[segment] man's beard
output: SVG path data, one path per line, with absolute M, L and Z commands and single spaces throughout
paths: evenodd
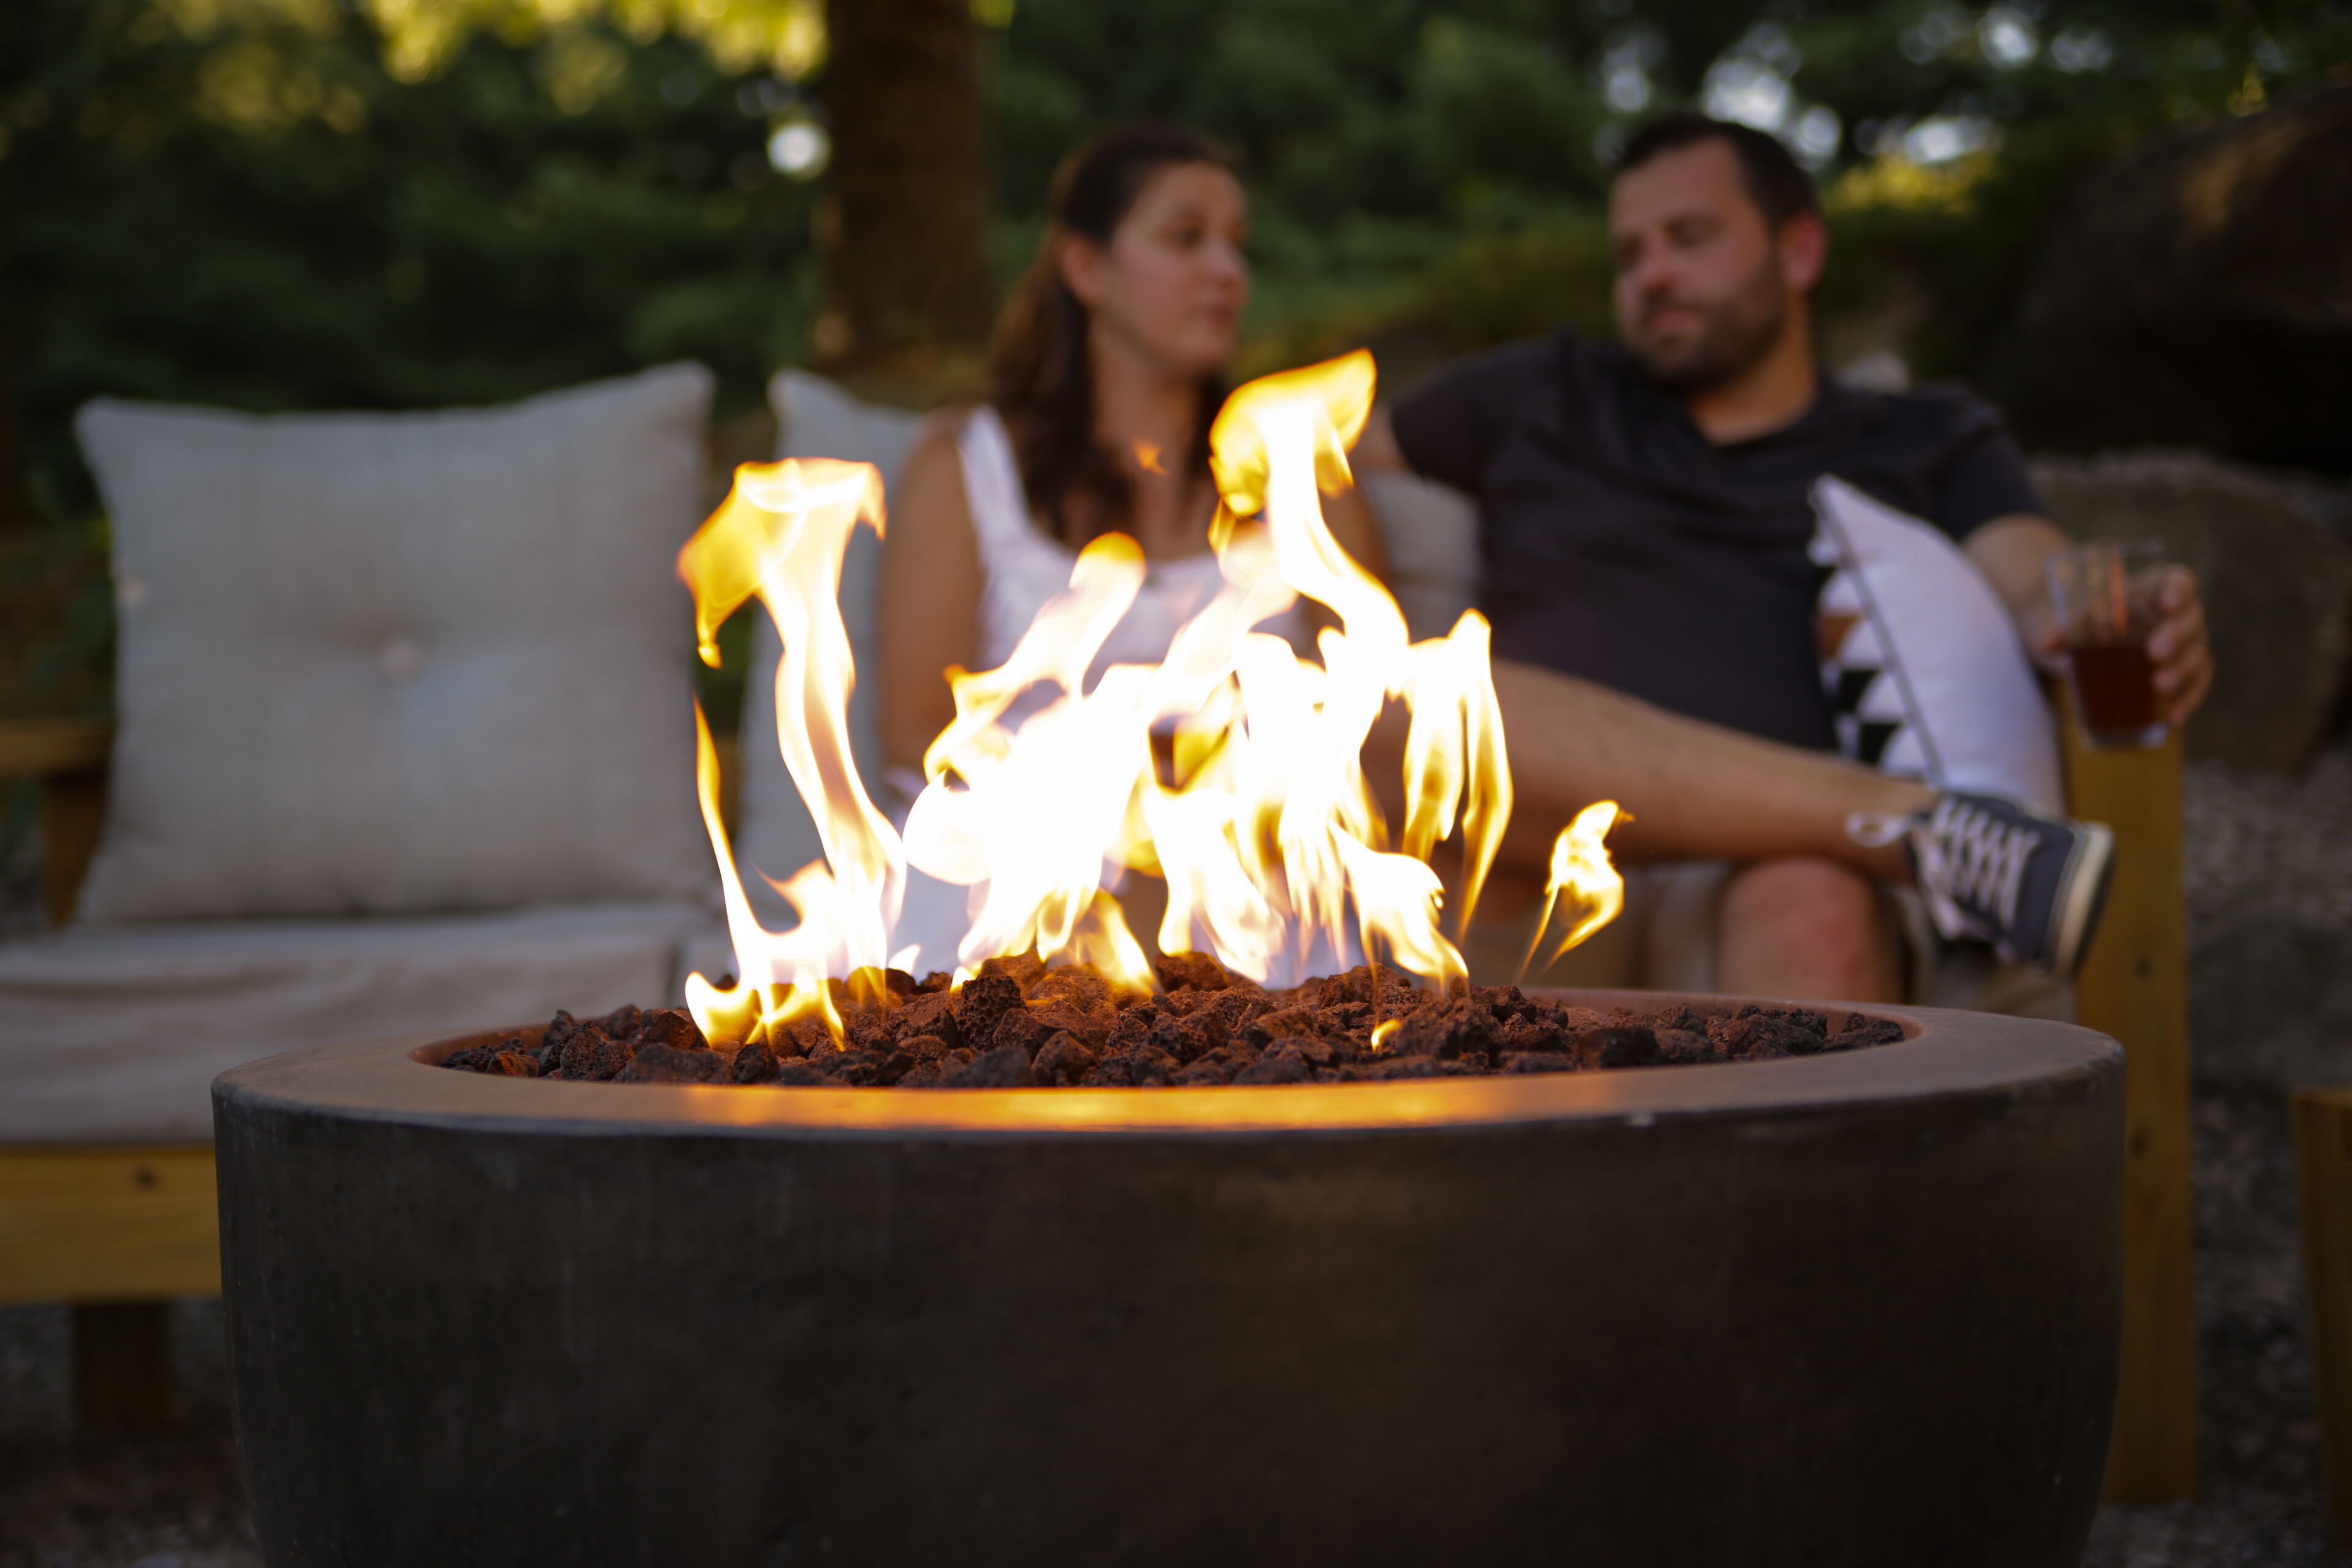
M 1789 317 L 1786 292 L 1779 265 L 1768 259 L 1731 298 L 1710 307 L 1677 300 L 1671 304 L 1699 312 L 1703 324 L 1697 335 L 1670 353 L 1644 341 L 1637 332 L 1625 333 L 1625 347 L 1655 382 L 1675 394 L 1685 395 L 1714 389 L 1743 376 L 1766 356 L 1781 335 Z

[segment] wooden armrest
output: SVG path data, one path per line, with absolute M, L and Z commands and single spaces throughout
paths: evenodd
M 2109 826 L 2116 837 L 2116 864 L 2105 917 L 2077 979 L 2078 1020 L 2122 1043 L 2126 1054 L 2123 1323 L 2118 1404 L 2105 1489 L 2109 1501 L 2152 1502 L 2194 1494 L 2198 1486 L 2198 1384 L 2182 798 L 2182 740 L 2177 730 L 2156 748 L 2101 750 L 2087 745 L 2070 700 L 2060 701 L 2069 815 Z
M 108 721 L 86 720 L 0 721 L 0 781 L 26 778 L 40 779 L 42 871 L 47 911 L 51 925 L 63 925 L 72 914 L 81 885 L 98 845 L 105 810 L 108 766 L 115 727 Z
M 44 720 L 0 721 L 0 779 L 39 777 L 103 769 L 109 759 L 114 726 L 102 721 Z

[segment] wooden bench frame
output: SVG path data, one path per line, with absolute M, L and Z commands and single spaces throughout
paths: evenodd
M 2128 1055 L 2122 1370 L 2105 1492 L 2111 1500 L 2152 1501 L 2193 1494 L 2198 1482 L 2198 1388 L 2191 1195 L 2189 1047 L 2179 738 L 2141 752 L 2088 751 L 2069 718 L 2064 752 L 2071 813 L 2115 827 L 2119 860 L 2106 914 L 2077 984 L 2080 1020 L 2124 1043 Z M 168 1300 L 218 1293 L 218 1222 L 209 1146 L 159 1149 L 55 1147 L 0 1150 L 0 1302 L 65 1300 L 75 1303 L 83 1412 L 90 1419 L 154 1419 L 169 1410 L 168 1360 L 156 1352 Z M 68 920 L 103 822 L 109 728 L 96 723 L 0 724 L 0 777 L 41 780 L 45 891 L 52 921 Z M 729 785 L 740 776 L 730 746 L 721 764 Z

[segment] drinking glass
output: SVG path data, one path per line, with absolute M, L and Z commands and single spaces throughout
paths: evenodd
M 2162 545 L 2154 540 L 2081 545 L 2062 550 L 2050 557 L 2048 572 L 2053 602 L 2066 645 L 2070 683 L 2085 739 L 2095 747 L 2147 747 L 2162 743 L 2168 731 L 2146 645 L 2160 616 L 2158 599 L 2166 562 Z

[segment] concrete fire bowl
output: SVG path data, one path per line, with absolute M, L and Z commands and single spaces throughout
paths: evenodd
M 2073 1565 L 2083 1549 L 2100 1480 L 2116 1378 L 2123 1060 L 2113 1042 L 2079 1027 L 1888 1007 L 1909 1037 L 1862 1052 L 1742 1065 L 1311 1088 L 962 1091 L 629 1086 L 494 1079 L 430 1067 L 460 1043 L 408 1037 L 292 1053 L 234 1070 L 215 1084 L 226 1286 L 237 1425 L 257 1531 L 269 1563 L 1414 1564 Z M 1586 992 L 1584 1005 L 1654 1006 L 1678 999 Z

